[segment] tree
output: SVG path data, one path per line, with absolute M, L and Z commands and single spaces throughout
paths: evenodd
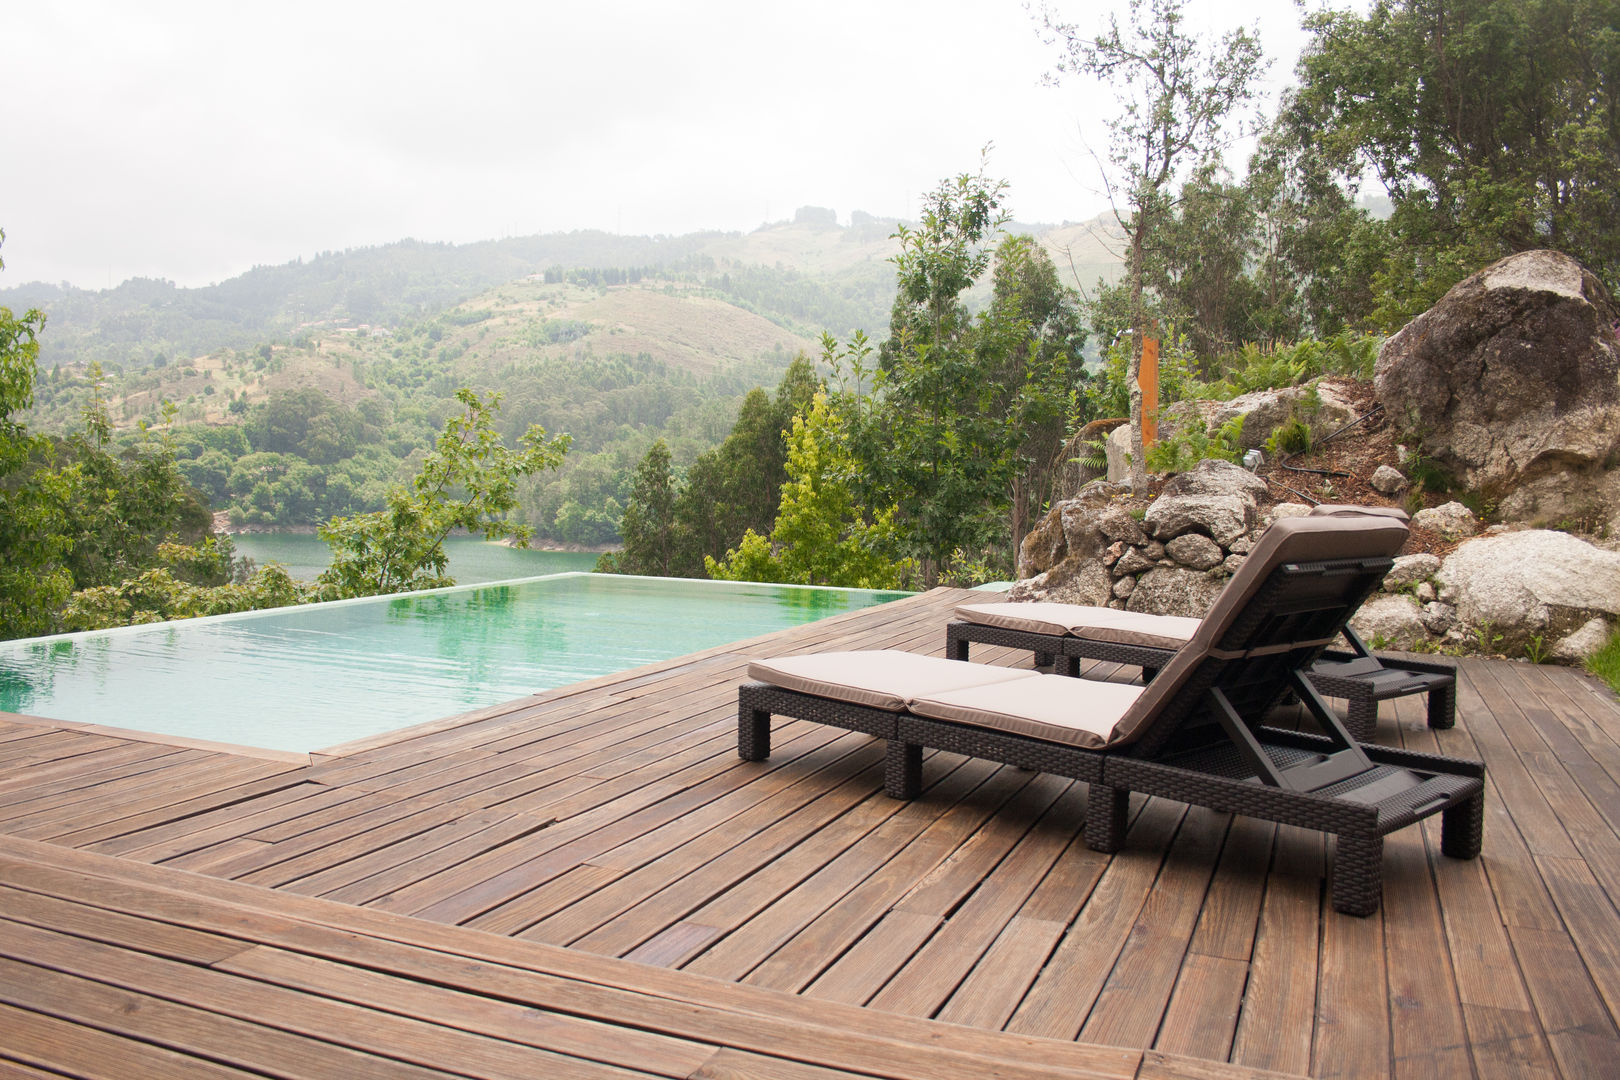
M 956 549 L 971 550 L 982 546 L 996 525 L 995 494 L 1003 487 L 1002 478 L 986 465 L 998 420 L 980 410 L 985 358 L 973 346 L 973 325 L 964 294 L 989 269 L 991 242 L 1007 219 L 1001 209 L 1006 183 L 987 180 L 982 165 L 978 174 L 961 174 L 925 196 L 919 227 L 896 230 L 901 250 L 895 257 L 897 293 L 891 314 L 890 335 L 881 347 L 873 388 L 883 407 L 864 415 L 877 426 L 852 424 L 853 449 L 868 475 L 866 495 L 879 506 L 897 501 L 901 527 L 920 560 L 925 581 L 934 582 Z
M 31 636 L 51 632 L 53 615 L 72 590 L 72 577 L 60 563 L 71 545 L 63 534 L 60 512 L 62 486 L 40 467 L 51 453 L 49 442 L 32 434 L 15 417 L 30 406 L 37 372 L 38 336 L 46 317 L 38 309 L 29 309 L 19 318 L 8 307 L 0 306 L 0 637 Z
M 670 576 L 674 549 L 674 514 L 675 494 L 670 452 L 663 439 L 657 439 L 638 466 L 635 480 L 620 528 L 624 546 L 613 567 L 620 573 Z
M 782 485 L 786 482 L 787 432 L 794 417 L 803 415 L 821 385 L 809 360 L 801 354 L 790 364 L 773 397 L 758 387 L 747 394 L 731 431 L 719 447 L 700 455 L 694 462 L 674 505 L 676 536 L 670 569 L 676 576 L 701 576 L 706 556 L 717 555 L 738 544 L 748 530 L 768 531 L 776 515 Z
M 442 542 L 456 528 L 482 532 L 487 539 L 511 537 L 521 545 L 527 543 L 531 530 L 511 524 L 505 517 L 515 506 L 518 479 L 560 466 L 571 440 L 566 434 L 547 439 L 544 429 L 532 424 L 514 449 L 504 446 L 494 425 L 501 401 L 499 393 L 483 397 L 465 387 L 454 394 L 463 412 L 450 418 L 409 486 L 396 486 L 389 492 L 385 511 L 330 519 L 317 532 L 333 549 L 333 562 L 315 581 L 319 599 L 338 599 L 444 586 L 455 583 L 443 573 L 448 560 Z
M 1086 340 L 1074 292 L 1062 286 L 1050 257 L 1030 235 L 1006 236 L 995 252 L 991 302 L 976 320 L 974 345 L 981 372 L 979 412 L 1000 422 L 993 443 L 978 448 L 984 456 L 994 456 L 1007 512 L 1004 570 L 1013 570 L 1019 549 L 1035 518 L 1048 507 L 1058 471 L 1064 464 L 1063 449 L 1071 424 L 1078 420 L 1083 398 L 1077 391 L 1086 379 L 1082 349 Z
M 787 481 L 782 487 L 780 509 L 768 539 L 750 528 L 735 549 L 726 551 L 723 561 L 707 556 L 704 563 L 711 579 L 757 581 L 863 588 L 905 588 L 915 572 L 913 561 L 899 557 L 893 505 L 873 514 L 864 514 L 845 478 L 853 465 L 839 436 L 838 423 L 825 394 L 817 394 L 807 415 L 794 417 L 788 441 Z
M 1186 173 L 1211 161 L 1222 147 L 1222 133 L 1232 113 L 1253 99 L 1255 78 L 1264 69 L 1259 42 L 1247 30 L 1235 29 L 1204 45 L 1183 26 L 1185 0 L 1130 0 L 1127 26 L 1123 30 L 1113 13 L 1095 39 L 1085 36 L 1077 26 L 1055 20 L 1050 11 L 1043 12 L 1044 28 L 1063 53 L 1056 67 L 1059 75 L 1091 75 L 1113 84 L 1120 107 L 1114 118 L 1108 158 L 1113 174 L 1105 176 L 1116 216 L 1128 237 L 1126 278 L 1134 338 L 1129 374 L 1132 432 L 1132 484 L 1140 491 L 1147 482 L 1142 444 L 1141 343 L 1150 333 L 1145 295 L 1152 245 L 1172 210 L 1176 182 Z
M 1391 240 L 1369 285 L 1377 296 L 1373 322 L 1392 329 L 1429 306 L 1460 278 L 1504 254 L 1539 247 L 1557 248 L 1576 257 L 1613 285 L 1620 276 L 1620 97 L 1620 0 L 1379 0 L 1365 13 L 1325 10 L 1305 22 L 1313 37 L 1298 65 L 1299 86 L 1284 99 L 1278 136 L 1341 183 L 1353 184 L 1370 171 L 1389 193 L 1395 211 L 1384 229 Z

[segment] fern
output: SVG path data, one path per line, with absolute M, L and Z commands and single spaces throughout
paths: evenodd
M 1158 473 L 1190 471 L 1203 459 L 1218 459 L 1236 463 L 1241 460 L 1243 449 L 1241 445 L 1243 418 L 1238 415 L 1211 434 L 1203 421 L 1194 421 L 1187 429 L 1157 443 L 1146 450 L 1146 462 L 1150 471 Z

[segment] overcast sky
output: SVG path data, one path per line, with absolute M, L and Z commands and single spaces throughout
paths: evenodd
M 1021 221 L 1083 220 L 1105 209 L 1090 149 L 1105 150 L 1108 94 L 1074 81 L 1053 89 L 1040 83 L 1055 59 L 1020 0 L 705 0 L 699 3 L 464 0 L 461 4 L 310 2 L 260 4 L 89 1 L 8 4 L 0 53 L 0 94 L 7 131 L 0 149 L 0 225 L 7 233 L 0 286 L 39 280 L 99 288 L 141 275 L 197 286 L 321 251 L 415 239 L 458 242 L 586 227 L 635 234 L 752 229 L 806 204 L 904 217 L 941 178 L 976 168 L 980 146 L 994 142 L 989 173 L 1010 181 L 1010 206 Z M 1240 7 L 1273 59 L 1267 89 L 1287 83 L 1301 40 L 1291 0 L 1262 0 Z M 1190 19 L 1213 32 L 1229 28 L 1234 4 L 1189 0 Z M 1055 10 L 1079 25 L 1096 24 L 1103 4 L 1070 1 Z

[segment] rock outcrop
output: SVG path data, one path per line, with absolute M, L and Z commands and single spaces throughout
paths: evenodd
M 1422 454 L 1453 474 L 1457 482 L 1495 501 L 1506 517 L 1555 523 L 1561 517 L 1608 520 L 1620 513 L 1620 480 L 1609 473 L 1620 459 L 1620 343 L 1615 330 L 1620 311 L 1599 280 L 1570 257 L 1551 251 L 1531 251 L 1496 262 L 1456 285 L 1435 305 L 1386 342 L 1376 363 L 1375 389 L 1397 430 L 1419 444 Z
M 1245 469 L 1224 461 L 1204 460 L 1194 470 L 1173 477 L 1139 523 L 1119 502 L 1129 489 L 1104 482 L 1089 484 L 1076 498 L 1059 504 L 1032 530 L 1019 555 L 1020 580 L 1009 594 L 1010 600 L 1049 600 L 1163 614 L 1202 616 L 1252 545 L 1252 535 L 1261 522 L 1257 500 L 1267 492 L 1265 483 Z
M 1304 504 L 1278 504 L 1261 513 L 1256 500 L 1265 486 L 1245 470 L 1225 462 L 1206 459 L 1193 471 L 1175 477 L 1138 522 L 1123 500 L 1129 489 L 1097 481 L 1049 513 L 1026 540 L 1020 559 L 1021 579 L 1008 594 L 1008 600 L 1050 600 L 1157 614 L 1202 617 L 1253 546 L 1256 535 L 1276 519 L 1310 512 Z M 1386 648 L 1480 650 L 1516 656 L 1549 656 L 1575 662 L 1601 648 L 1620 620 L 1620 553 L 1606 551 L 1563 532 L 1520 529 L 1467 540 L 1446 558 L 1421 552 L 1396 558 L 1380 593 L 1368 599 L 1351 623 L 1368 640 Z M 1455 512 L 1438 516 L 1440 522 L 1458 523 Z
M 1465 626 L 1482 629 L 1491 639 L 1500 634 L 1499 651 L 1517 655 L 1538 639 L 1543 647 L 1554 648 L 1598 618 L 1611 626 L 1620 615 L 1620 553 L 1606 551 L 1565 533 L 1546 530 L 1527 530 L 1473 539 L 1448 557 L 1436 575 L 1441 597 L 1454 602 L 1458 618 Z

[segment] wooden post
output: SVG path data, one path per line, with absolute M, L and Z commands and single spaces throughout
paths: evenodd
M 1159 406 L 1159 340 L 1144 337 L 1138 381 L 1142 395 L 1142 441 L 1144 448 L 1157 442 L 1157 425 Z

